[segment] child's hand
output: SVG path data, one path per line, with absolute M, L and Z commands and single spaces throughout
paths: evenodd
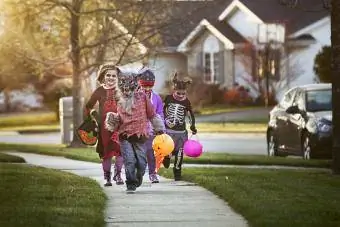
M 193 135 L 195 135 L 197 132 L 197 130 L 195 126 L 193 124 L 190 128 L 190 130 L 191 130 Z
M 155 135 L 161 135 L 165 133 L 162 131 L 155 131 Z
M 118 127 L 120 122 L 120 118 L 118 114 L 113 112 L 108 112 L 106 115 L 105 124 L 104 124 L 106 129 L 112 132 L 116 130 Z

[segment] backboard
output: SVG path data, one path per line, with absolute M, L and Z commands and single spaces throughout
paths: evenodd
M 258 43 L 261 44 L 265 44 L 271 42 L 272 42 L 275 44 L 283 44 L 285 41 L 285 25 L 281 23 L 265 23 L 261 24 L 258 24 Z

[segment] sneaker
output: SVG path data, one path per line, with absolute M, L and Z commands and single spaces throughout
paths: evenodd
M 108 183 L 107 181 L 104 185 L 105 187 L 112 186 L 112 183 L 108 181 Z
M 113 179 L 116 183 L 118 185 L 123 185 L 124 183 L 123 179 L 121 178 L 121 174 L 116 174 L 113 178 Z
M 159 181 L 156 174 L 151 174 L 150 173 L 149 178 L 152 184 L 153 183 L 159 183 Z
M 135 193 L 136 189 L 136 187 L 134 186 L 128 186 L 126 192 L 127 194 L 131 194 Z
M 174 180 L 176 181 L 180 181 L 181 179 L 181 169 L 175 169 L 174 167 L 173 171 L 174 175 Z
M 170 158 L 171 157 L 168 156 L 164 157 L 163 162 L 164 167 L 168 169 L 170 166 Z

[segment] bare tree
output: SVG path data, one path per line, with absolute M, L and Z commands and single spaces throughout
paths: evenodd
M 87 76 L 94 72 L 99 65 L 108 61 L 118 64 L 137 60 L 146 56 L 147 52 L 141 43 L 146 40 L 139 40 L 135 37 L 143 37 L 143 39 L 150 39 L 157 35 L 157 30 L 165 24 L 165 19 L 160 17 L 167 12 L 170 1 L 153 5 L 151 1 L 144 5 L 136 1 L 129 0 L 125 1 L 75 0 L 66 1 L 60 0 L 36 0 L 27 2 L 23 0 L 16 0 L 12 1 L 5 1 L 4 5 L 7 13 L 6 18 L 9 22 L 8 30 L 17 35 L 24 34 L 26 39 L 24 44 L 19 44 L 15 51 L 22 56 L 37 64 L 41 71 L 55 68 L 55 65 L 71 61 L 72 65 L 73 97 L 73 114 L 74 136 L 71 146 L 75 147 L 81 144 L 75 132 L 77 126 L 81 124 L 82 118 L 81 93 L 81 81 Z M 14 29 L 14 24 L 20 24 L 20 26 Z M 153 24 L 152 31 L 149 25 Z
M 301 74 L 301 67 L 299 67 L 299 63 L 295 61 L 291 61 L 294 51 L 294 49 L 287 47 L 287 44 L 283 44 L 276 49 L 270 49 L 269 52 L 270 59 L 275 62 L 272 68 L 267 69 L 270 71 L 274 71 L 274 75 L 269 72 L 269 76 L 268 80 L 269 84 L 270 96 L 275 99 L 276 94 L 281 91 L 286 89 L 290 87 L 290 82 L 295 80 L 297 76 Z M 266 95 L 266 77 L 265 73 L 266 67 L 265 62 L 268 61 L 264 58 L 263 53 L 259 53 L 259 52 L 255 45 L 254 46 L 250 40 L 249 43 L 243 48 L 237 49 L 235 53 L 238 57 L 238 59 L 242 65 L 245 71 L 241 74 L 236 76 L 241 78 L 253 92 L 257 93 L 262 100 Z

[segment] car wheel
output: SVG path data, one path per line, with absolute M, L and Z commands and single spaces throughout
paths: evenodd
M 308 135 L 306 135 L 303 137 L 302 144 L 302 153 L 303 159 L 309 160 L 310 158 L 311 160 L 311 148 L 310 139 Z
M 267 152 L 268 156 L 277 156 L 278 154 L 277 143 L 275 138 L 273 132 L 270 131 L 267 138 Z

